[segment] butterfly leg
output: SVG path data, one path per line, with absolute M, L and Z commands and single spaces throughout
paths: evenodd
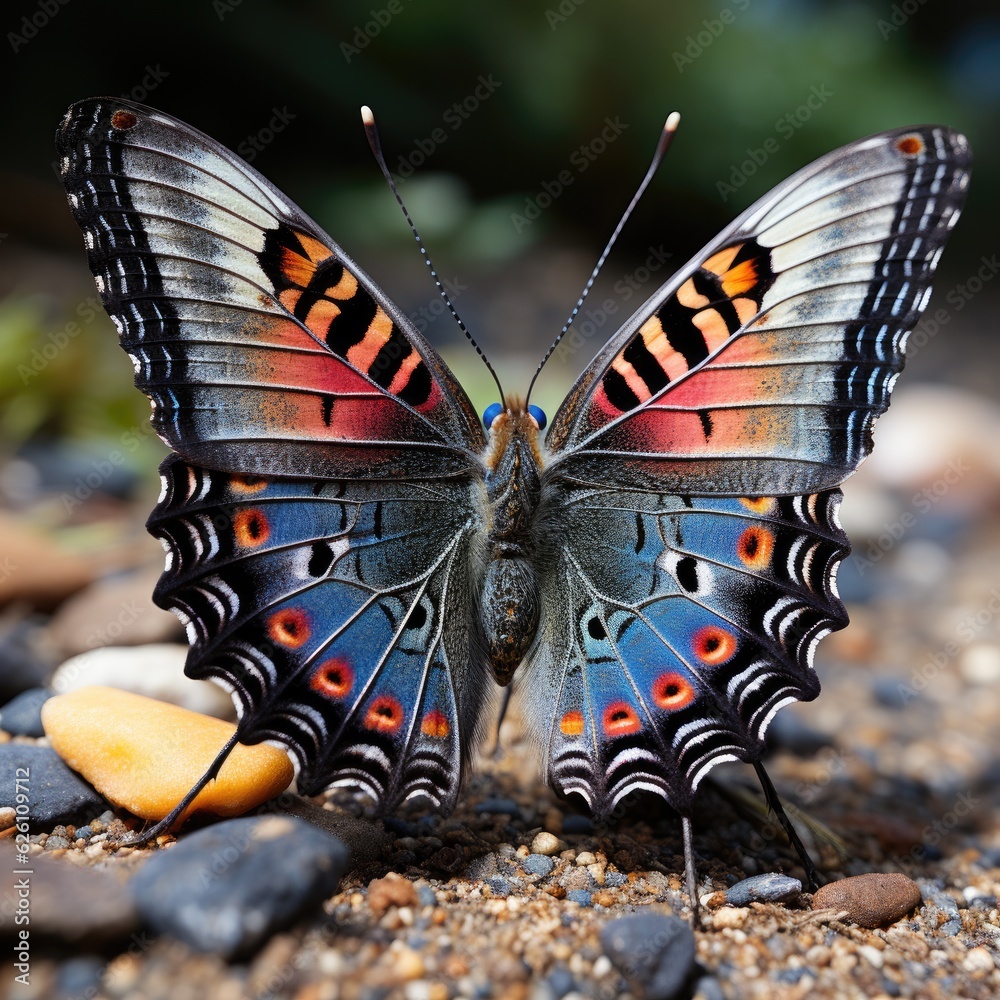
M 797 834 L 782 806 L 780 798 L 762 764 L 758 761 L 753 764 L 763 790 L 769 811 L 777 818 L 784 830 L 791 845 L 797 853 L 806 874 L 807 886 L 808 891 L 814 891 L 820 885 L 820 877 L 814 864 Z
M 137 834 L 128 841 L 128 846 L 140 846 L 169 831 L 206 785 L 215 778 L 228 757 L 239 741 L 239 734 L 237 730 L 230 738 L 216 756 L 206 771 L 167 816 L 148 829 Z
M 491 752 L 491 755 L 495 760 L 502 756 L 502 752 L 500 731 L 509 707 L 513 692 L 513 686 L 508 684 L 503 690 L 503 695 L 496 723 L 496 734 L 494 747 Z
M 687 815 L 681 815 L 686 878 L 686 889 L 689 897 L 691 908 L 691 925 L 693 930 L 697 930 L 700 919 L 700 906 L 697 891 L 697 875 L 694 856 L 691 818 Z

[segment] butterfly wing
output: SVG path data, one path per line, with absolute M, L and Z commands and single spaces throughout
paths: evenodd
M 931 126 L 884 133 L 834 152 L 801 171 L 757 203 L 641 307 L 588 368 L 552 422 L 540 556 L 543 602 L 541 635 L 521 680 L 530 700 L 526 715 L 545 751 L 545 770 L 554 787 L 583 796 L 597 815 L 606 815 L 631 792 L 652 790 L 686 813 L 699 780 L 719 761 L 757 759 L 768 722 L 782 705 L 819 693 L 811 655 L 819 637 L 848 623 L 834 579 L 849 545 L 836 519 L 840 483 L 871 449 L 871 423 L 886 408 L 907 335 L 926 303 L 933 271 L 964 198 L 970 158 L 963 136 Z
M 589 366 L 554 418 L 545 442 L 555 460 L 552 475 L 601 483 L 623 475 L 655 491 L 742 495 L 806 493 L 839 485 L 871 449 L 871 425 L 888 404 L 889 393 L 903 363 L 905 340 L 927 302 L 932 274 L 964 200 L 971 157 L 964 136 L 938 126 L 882 133 L 835 151 L 795 174 L 749 209 L 645 303 Z
M 56 136 L 61 169 L 73 214 L 82 229 L 98 290 L 134 363 L 137 386 L 152 399 L 152 426 L 172 449 L 194 464 L 236 473 L 352 477 L 422 473 L 430 463 L 437 475 L 474 469 L 485 441 L 476 413 L 454 377 L 413 326 L 333 240 L 245 162 L 203 134 L 160 112 L 124 101 L 93 99 L 71 106 Z
M 462 388 L 408 320 L 323 231 L 242 160 L 181 121 L 129 102 L 96 98 L 70 107 L 56 137 L 70 205 L 83 233 L 97 286 L 136 368 L 136 383 L 153 401 L 152 425 L 176 453 L 162 466 L 163 493 L 148 526 L 164 545 L 168 561 L 154 598 L 184 621 L 191 645 L 186 672 L 216 680 L 233 693 L 243 742 L 271 739 L 288 746 L 297 760 L 299 785 L 307 793 L 333 784 L 369 795 L 383 811 L 410 797 L 425 796 L 444 811 L 454 804 L 490 686 L 482 653 L 472 641 L 482 571 L 482 429 Z

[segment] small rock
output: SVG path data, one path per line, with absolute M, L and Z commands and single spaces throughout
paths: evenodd
M 10 779 L 0 783 L 0 807 L 15 807 L 17 790 L 14 776 L 25 771 L 28 775 L 22 787 L 28 797 L 28 821 L 32 830 L 47 828 L 56 823 L 84 822 L 106 810 L 107 804 L 96 791 L 70 770 L 52 748 L 22 743 L 0 744 L 0 774 L 8 775 Z
M 1 850 L 0 865 L 8 873 L 22 867 L 30 867 L 30 927 L 32 945 L 36 934 L 52 941 L 62 954 L 74 949 L 96 948 L 125 939 L 136 930 L 138 923 L 136 909 L 128 892 L 118 879 L 107 872 L 61 863 L 59 859 L 37 854 L 32 856 L 28 866 L 16 865 L 13 851 Z M 15 931 L 9 919 L 1 929 L 5 933 Z
M 993 971 L 996 966 L 996 962 L 988 949 L 983 946 L 977 946 L 969 950 L 966 954 L 962 963 L 965 970 L 971 973 L 988 973 Z
M 563 820 L 562 829 L 563 834 L 588 834 L 593 832 L 593 820 L 588 816 L 580 814 L 567 815 Z
M 725 906 L 712 914 L 712 926 L 717 929 L 726 928 L 743 928 L 750 913 L 749 907 L 743 906 Z
M 201 714 L 230 720 L 235 716 L 231 698 L 221 687 L 207 680 L 193 680 L 183 673 L 189 648 L 178 644 L 152 644 L 154 645 L 101 647 L 74 656 L 59 666 L 52 678 L 51 687 L 58 694 L 64 694 L 87 687 L 106 686 L 130 692 L 179 706 Z
M 42 625 L 43 619 L 38 614 L 26 618 L 0 625 L 0 703 L 7 702 L 15 696 L 26 690 L 47 684 L 54 665 L 51 659 L 46 632 Z
M 679 994 L 695 968 L 696 947 L 693 934 L 687 923 L 676 917 L 658 913 L 644 913 L 640 912 L 613 920 L 605 924 L 600 933 L 601 946 L 611 961 L 628 982 L 633 992 L 646 1000 L 669 1000 Z
M 109 687 L 92 687 L 57 696 L 46 702 L 41 713 L 53 749 L 111 801 L 146 819 L 157 820 L 164 818 L 201 777 L 235 729 L 235 725 L 195 713 L 173 705 Z M 251 746 L 236 745 L 217 776 L 199 795 L 181 817 L 181 821 L 199 810 L 227 816 L 240 815 L 286 789 L 294 774 L 291 762 L 283 751 L 264 743 Z
M 812 906 L 813 910 L 829 908 L 839 911 L 846 911 L 846 920 L 864 927 L 873 929 L 895 922 L 921 904 L 921 894 L 919 886 L 905 874 L 897 873 L 870 873 L 846 878 L 823 886 L 813 895 Z
M 172 935 L 201 952 L 213 952 L 230 959 L 249 954 L 278 930 L 288 926 L 334 892 L 348 864 L 349 851 L 338 839 L 297 818 L 272 815 L 229 820 L 186 836 L 168 851 L 157 852 L 133 878 L 128 887 L 145 921 L 155 931 Z
M 6 570 L 0 577 L 0 607 L 16 601 L 41 610 L 50 610 L 93 580 L 98 571 L 96 561 L 70 551 L 23 520 L 0 510 L 0 546 Z
M 530 848 L 533 854 L 548 856 L 555 855 L 566 849 L 568 845 L 552 834 L 545 831 L 541 831 L 533 838 Z
M 52 692 L 43 687 L 36 687 L 23 692 L 6 703 L 0 711 L 0 728 L 11 734 L 37 738 L 44 736 L 40 713 L 42 704 L 52 697 Z
M 16 812 L 14 807 L 3 806 L 0 810 L 0 831 L 6 830 L 15 825 L 16 817 Z
M 822 749 L 833 744 L 833 739 L 828 735 L 810 726 L 793 711 L 787 710 L 778 713 L 772 721 L 766 732 L 766 742 L 769 750 L 784 749 L 802 758 L 811 759 Z
M 477 804 L 474 811 L 479 814 L 505 814 L 513 816 L 519 815 L 520 809 L 516 802 L 508 798 L 491 797 Z
M 552 858 L 538 853 L 531 853 L 521 863 L 524 870 L 531 874 L 543 876 L 549 876 L 554 869 L 555 864 Z
M 162 572 L 162 559 L 159 564 L 99 579 L 63 603 L 53 617 L 50 626 L 50 636 L 65 657 L 103 646 L 136 646 L 148 644 L 183 641 L 183 628 L 175 615 L 156 606 L 152 601 L 151 594 Z M 89 683 L 106 683 L 119 687 L 105 679 Z M 146 690 L 136 692 L 162 697 Z
M 582 906 L 588 907 L 592 905 L 593 895 L 592 891 L 581 889 L 572 889 L 566 892 L 566 900 L 577 903 Z
M 729 887 L 725 892 L 725 901 L 729 906 L 747 907 L 751 902 L 760 902 L 781 903 L 797 899 L 803 889 L 800 880 L 778 873 L 766 873 L 745 879 Z
M 376 916 L 380 917 L 386 913 L 390 907 L 419 906 L 420 900 L 417 891 L 412 882 L 395 872 L 389 872 L 385 877 L 373 880 L 369 883 L 367 897 L 369 905 Z
M 605 871 L 604 881 L 605 887 L 619 887 L 624 885 L 628 882 L 628 878 L 625 873 L 614 871 Z
M 47 838 L 44 846 L 47 851 L 62 849 L 66 849 L 70 846 L 70 842 L 66 837 L 50 834 Z
M 586 867 L 596 863 L 596 856 L 591 852 L 585 851 L 579 853 L 574 861 L 577 867 Z
M 505 897 L 510 895 L 512 886 L 510 881 L 504 876 L 497 875 L 492 877 L 487 880 L 487 884 L 494 895 L 500 897 Z

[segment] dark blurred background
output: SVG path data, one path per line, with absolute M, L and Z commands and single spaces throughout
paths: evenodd
M 443 311 L 406 227 L 369 154 L 357 111 L 364 102 L 376 111 L 388 162 L 463 317 L 495 363 L 509 391 L 521 389 L 577 297 L 592 265 L 645 169 L 665 115 L 676 108 L 684 115 L 677 143 L 619 242 L 590 301 L 591 323 L 552 360 L 537 397 L 551 412 L 574 377 L 624 317 L 736 214 L 791 172 L 838 145 L 898 125 L 940 121 L 968 132 L 977 158 L 968 209 L 945 255 L 932 306 L 948 310 L 943 336 L 926 336 L 911 363 L 917 374 L 993 396 L 998 366 L 991 340 L 997 296 L 991 269 L 975 292 L 956 291 L 996 250 L 1000 20 L 994 3 L 729 1 L 715 4 L 582 0 L 472 5 L 426 0 L 279 3 L 274 0 L 179 0 L 168 5 L 17 0 L 2 15 L 5 118 L 0 216 L 0 458 L 23 457 L 0 477 L 0 490 L 12 504 L 48 477 L 67 477 L 82 455 L 101 454 L 146 417 L 146 402 L 131 386 L 131 369 L 103 312 L 92 310 L 94 289 L 54 166 L 53 133 L 66 104 L 96 94 L 129 96 L 186 120 L 242 154 L 319 221 L 379 282 L 442 350 L 482 409 L 494 394 L 474 355 Z M 115 475 L 145 480 L 162 449 L 146 435 Z M 612 318 L 595 311 L 610 296 L 618 305 Z

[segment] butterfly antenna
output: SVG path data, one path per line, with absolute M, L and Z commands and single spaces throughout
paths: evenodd
M 483 361 L 492 376 L 500 394 L 499 399 L 504 399 L 503 390 L 497 375 L 485 354 L 471 334 L 453 305 L 431 261 L 418 231 L 400 195 L 384 159 L 373 113 L 369 107 L 362 106 L 361 113 L 366 135 L 375 159 L 409 226 L 425 262 L 429 269 L 437 289 L 453 318 Z
M 527 397 L 530 398 L 532 388 L 542 369 L 568 331 L 580 310 L 608 256 L 621 232 L 641 197 L 651 181 L 668 149 L 680 122 L 680 114 L 675 111 L 667 117 L 651 162 L 643 179 L 637 189 L 599 258 L 583 290 L 570 315 L 538 366 L 529 386 Z

